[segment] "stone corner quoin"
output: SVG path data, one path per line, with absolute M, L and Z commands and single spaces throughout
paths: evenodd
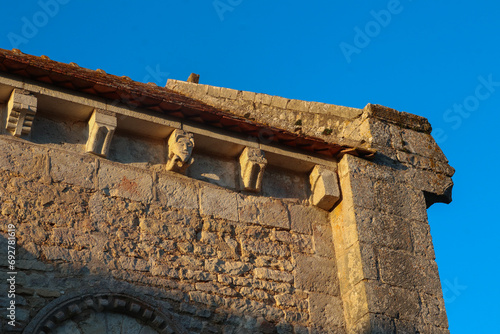
M 43 331 L 93 333 L 97 329 L 127 323 L 131 329 L 165 333 L 396 333 L 449 333 L 444 301 L 426 211 L 435 202 L 450 203 L 454 170 L 430 134 L 431 126 L 425 118 L 370 103 L 362 109 L 298 100 L 201 84 L 196 74 L 187 81 L 169 80 L 164 88 L 141 83 L 41 57 L 0 49 L 0 216 L 5 247 L 15 240 L 16 256 L 1 265 L 3 270 L 16 273 L 10 283 L 8 323 L 1 323 L 0 332 L 38 333 Z

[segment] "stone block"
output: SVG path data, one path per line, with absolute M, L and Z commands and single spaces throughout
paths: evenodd
M 316 206 L 320 208 L 328 211 L 339 201 L 340 197 L 340 190 L 339 190 L 337 174 L 333 171 L 326 168 L 322 166 L 317 165 L 313 170 L 310 175 L 311 193 L 312 191 L 311 199 L 311 203 Z
M 254 276 L 259 279 L 263 279 L 275 281 L 279 282 L 292 283 L 294 280 L 294 276 L 290 273 L 282 271 L 269 269 L 267 268 L 255 268 L 253 271 Z
M 424 256 L 429 259 L 434 260 L 435 258 L 435 254 L 431 236 L 429 224 L 427 222 L 419 221 L 410 221 L 409 224 L 412 238 L 413 248 L 414 254 Z
M 4 137 L 0 136 L 0 169 L 17 173 L 30 178 L 40 178 L 46 175 L 47 157 L 47 150 L 41 147 L 15 140 L 8 140 Z
M 115 114 L 99 109 L 95 109 L 89 121 L 88 128 L 89 126 L 89 134 L 85 149 L 86 153 L 92 153 L 104 157 L 108 155 L 113 135 L 117 125 L 117 119 Z
M 437 159 L 437 160 L 446 162 L 448 161 L 442 151 L 436 143 L 430 134 L 415 131 L 408 129 L 402 129 L 400 133 L 403 141 L 405 151 L 411 153 L 426 157 Z
M 37 98 L 32 94 L 30 92 L 18 89 L 14 89 L 7 104 L 7 116 L 5 129 L 15 137 L 20 137 L 23 135 L 29 135 L 32 127 L 35 115 L 37 111 Z
M 271 105 L 272 97 L 272 96 L 266 94 L 258 93 L 257 93 L 255 97 L 255 103 L 259 104 L 270 105 Z
M 237 194 L 233 192 L 220 188 L 205 187 L 200 190 L 200 214 L 234 221 L 238 221 L 238 209 Z
M 147 203 L 151 201 L 153 197 L 153 183 L 152 176 L 148 173 L 141 170 L 128 169 L 116 164 L 114 164 L 101 160 L 98 172 L 98 178 L 99 190 L 103 191 L 106 195 L 127 198 L 136 201 Z
M 308 253 L 310 254 L 314 253 L 313 246 L 312 237 L 307 235 L 297 234 L 293 234 L 287 231 L 274 231 L 272 238 L 272 240 L 275 240 L 287 245 L 294 252 Z M 290 266 L 290 262 L 287 260 L 281 262 L 278 264 L 288 267 Z
M 144 259 L 128 257 L 120 257 L 119 260 L 119 264 L 122 269 L 129 270 L 133 270 L 146 272 L 150 270 L 150 267 L 148 261 Z
M 196 283 L 195 285 L 195 289 L 199 291 L 208 292 L 217 294 L 225 296 L 235 296 L 238 294 L 237 291 L 228 287 L 218 285 L 212 282 L 205 282 L 201 283 Z
M 416 328 L 417 333 L 436 334 L 450 334 L 450 331 L 447 329 L 434 326 L 432 325 L 418 324 L 417 323 Z
M 304 323 L 308 321 L 309 320 L 309 316 L 308 312 L 298 312 L 292 309 L 288 309 L 286 310 L 285 311 L 285 321 L 293 323 Z
M 289 99 L 277 96 L 272 96 L 271 105 L 278 108 L 285 109 L 287 108 L 287 105 L 289 101 Z
M 328 219 L 327 214 L 325 211 L 315 207 L 310 206 L 296 205 L 290 205 L 289 207 L 291 226 L 291 230 L 298 233 L 311 234 L 312 232 L 311 226 L 319 224 L 323 225 L 328 223 Z
M 94 189 L 94 183 L 96 164 L 95 158 L 75 154 L 63 151 L 55 150 L 49 150 L 50 164 L 50 175 L 53 181 L 76 185 L 88 189 Z
M 354 210 L 355 214 L 355 219 L 357 223 L 357 227 L 358 237 L 360 241 L 393 249 L 398 249 L 410 251 L 412 250 L 412 240 L 413 234 L 410 227 L 411 226 L 411 222 L 404 218 L 399 216 L 381 213 L 373 210 L 361 209 Z
M 394 319 L 394 323 L 396 328 L 396 333 L 401 334 L 414 334 L 416 333 L 416 329 L 413 321 L 407 321 L 398 319 Z
M 378 281 L 370 280 L 365 282 L 366 294 L 367 294 L 368 306 L 370 312 L 383 314 L 392 318 L 398 318 L 404 320 L 415 321 L 420 313 L 420 301 L 418 293 L 413 290 L 396 287 L 381 283 Z
M 312 113 L 317 114 L 326 114 L 328 105 L 324 103 L 316 102 L 310 102 L 310 107 L 309 111 Z
M 207 94 L 213 97 L 219 97 L 221 93 L 221 87 L 209 86 L 208 87 Z
M 246 91 L 242 91 L 241 94 L 242 99 L 253 102 L 255 100 L 256 94 L 257 93 Z
M 424 192 L 427 207 L 428 207 L 437 202 L 449 204 L 452 199 L 452 193 L 453 183 L 452 179 L 444 174 L 429 170 L 424 170 L 413 168 L 405 172 L 406 182 L 414 187 L 414 188 Z
M 155 265 L 150 268 L 150 273 L 154 276 L 159 276 L 168 277 L 176 279 L 180 278 L 179 274 L 179 270 L 166 265 Z
M 344 315 L 342 300 L 340 298 L 329 295 L 318 293 L 311 293 L 309 296 L 309 309 L 311 321 L 314 325 L 326 328 L 337 327 L 341 327 L 345 326 Z
M 371 209 L 375 209 L 376 207 L 374 188 L 374 180 L 370 177 L 354 173 L 348 177 L 350 182 L 348 184 L 349 188 L 342 186 L 342 196 L 345 197 L 350 196 L 351 199 L 354 206 L 364 208 Z
M 242 241 L 242 251 L 245 256 L 256 255 L 264 255 L 282 258 L 290 256 L 290 251 L 288 246 L 280 244 L 276 242 L 256 240 L 249 239 Z
M 432 260 L 420 256 L 416 256 L 404 251 L 397 251 L 383 248 L 379 250 L 379 261 L 381 281 L 388 284 L 406 288 L 411 290 L 415 289 L 436 295 L 441 295 L 441 286 L 436 263 Z
M 240 188 L 248 191 L 260 192 L 261 188 L 262 180 L 267 163 L 267 162 L 262 151 L 258 149 L 246 147 L 243 151 L 239 158 L 240 168 Z
M 226 88 L 221 88 L 219 97 L 235 100 L 237 98 L 238 94 L 238 90 Z
M 316 255 L 330 258 L 334 258 L 335 256 L 333 241 L 332 229 L 331 225 L 317 224 L 313 224 L 312 228 L 313 230 L 313 237 L 314 251 Z
M 424 293 L 420 293 L 421 305 L 421 319 L 423 323 L 440 327 L 448 328 L 448 322 L 445 307 L 444 300 L 442 296 L 437 296 L 431 295 Z
M 221 273 L 230 275 L 237 276 L 241 275 L 251 270 L 252 265 L 241 262 L 232 262 L 226 261 L 219 259 L 208 259 L 205 263 L 205 270 L 210 272 Z
M 270 299 L 270 298 L 269 294 L 262 290 L 249 287 L 242 287 L 239 292 L 242 296 L 263 301 L 266 301 Z
M 397 182 L 391 183 L 386 182 L 386 180 L 376 180 L 374 183 L 373 188 L 375 199 L 375 206 L 380 210 L 388 214 L 404 217 L 410 217 L 413 219 L 425 221 L 427 220 L 426 204 L 424 196 L 422 192 L 415 189 L 409 188 L 407 184 Z
M 389 317 L 380 314 L 368 313 L 361 318 L 350 330 L 351 333 L 361 333 L 380 334 L 395 333 L 395 326 L 393 320 Z
M 295 288 L 301 290 L 312 292 L 317 292 L 334 296 L 339 296 L 339 285 L 337 275 L 337 269 L 334 261 L 326 258 L 296 254 L 294 257 L 296 262 L 295 277 Z
M 263 280 L 253 280 L 248 283 L 247 286 L 254 286 L 255 288 L 259 288 L 266 291 L 270 291 L 276 293 L 291 293 L 292 291 L 292 287 L 290 283 L 275 282 L 271 281 Z M 242 283 L 236 280 L 235 280 L 235 283 Z
M 275 200 L 268 199 L 270 198 L 250 196 L 238 196 L 238 209 L 240 221 L 248 223 L 258 224 L 266 226 L 276 227 L 286 229 L 290 229 L 290 223 L 287 209 L 281 201 Z
M 300 112 L 308 112 L 309 110 L 309 105 L 310 103 L 305 101 L 292 99 L 288 101 L 287 109 L 296 110 Z
M 308 309 L 309 305 L 307 299 L 302 299 L 307 296 L 305 294 L 299 297 L 303 297 L 302 298 L 298 298 L 300 294 L 294 293 L 296 294 L 291 294 L 288 293 L 284 294 L 278 294 L 274 296 L 274 300 L 276 301 L 277 305 L 277 306 L 286 307 L 293 307 L 302 310 Z
M 348 107 L 336 105 L 328 104 L 327 105 L 326 111 L 328 115 L 332 116 L 336 116 L 349 119 L 355 119 L 359 117 L 363 112 L 363 109 Z
M 159 175 L 156 187 L 159 202 L 168 207 L 191 209 L 199 209 L 198 190 L 195 183 L 191 179 L 181 177 L 177 178 L 170 175 Z
M 372 245 L 361 243 L 355 243 L 350 247 L 337 255 L 337 265 L 339 273 L 340 286 L 343 293 L 347 292 L 360 282 L 366 279 L 376 279 L 378 278 L 376 257 Z
M 190 300 L 193 302 L 204 304 L 212 307 L 216 307 L 222 305 L 224 305 L 224 299 L 216 295 L 210 294 L 204 292 L 198 291 L 192 291 L 188 293 Z

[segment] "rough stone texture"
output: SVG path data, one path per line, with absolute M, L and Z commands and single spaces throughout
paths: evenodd
M 117 120 L 116 115 L 109 114 L 102 110 L 95 109 L 89 121 L 88 128 L 89 126 L 89 134 L 85 150 L 87 152 L 106 157 L 108 154 L 113 135 L 117 125 Z
M 337 262 L 341 295 L 343 300 L 347 331 L 354 333 L 386 333 L 395 331 L 415 333 L 419 330 L 426 332 L 446 332 L 447 324 L 441 287 L 426 215 L 426 199 L 417 184 L 404 183 L 410 170 L 404 169 L 396 169 L 382 165 L 378 162 L 368 162 L 352 156 L 344 156 L 339 165 L 339 171 L 342 194 L 342 201 L 331 214 L 333 237 Z
M 7 104 L 7 111 L 5 129 L 14 136 L 21 137 L 22 135 L 29 136 L 37 109 L 37 98 L 28 91 L 14 89 Z
M 234 221 L 238 221 L 237 200 L 237 196 L 235 193 L 221 189 L 215 188 L 211 188 L 207 187 L 200 190 L 200 204 L 201 214 L 220 218 Z
M 448 333 L 446 315 L 425 208 L 433 202 L 450 202 L 453 170 L 430 135 L 430 126 L 424 118 L 369 104 L 362 110 L 169 80 L 168 87 L 230 113 L 306 136 L 314 136 L 326 142 L 378 150 L 371 161 L 352 156 L 353 152 L 341 152 L 336 161 L 307 156 L 301 160 L 310 169 L 292 172 L 279 164 L 282 153 L 269 154 L 259 197 L 241 190 L 239 158 L 247 143 L 236 135 L 226 136 L 214 128 L 203 128 L 172 120 L 169 116 L 111 106 L 118 116 L 116 141 L 111 141 L 109 159 L 83 154 L 88 137 L 85 125 L 95 107 L 108 108 L 101 103 L 21 82 L 39 95 L 52 94 L 50 98 L 39 98 L 42 113 L 36 114 L 31 142 L 0 133 L 0 223 L 4 236 L 9 223 L 16 225 L 18 246 L 16 292 L 18 296 L 18 328 L 23 329 L 48 302 L 59 303 L 67 296 L 85 289 L 148 297 L 189 333 Z M 166 137 L 175 129 L 188 127 L 195 137 L 210 138 L 205 148 L 222 140 L 232 153 L 220 156 L 203 150 L 192 152 L 196 159 L 185 177 L 165 170 Z M 310 171 L 336 164 L 320 192 L 310 188 L 316 179 L 309 179 Z M 50 111 L 62 95 L 78 110 L 53 118 Z M 328 194 L 335 196 L 335 201 L 319 208 L 308 204 L 311 194 L 316 205 Z M 81 325 L 76 322 L 66 321 L 67 331 Z M 2 236 L 0 244 L 5 250 L 6 238 Z M 113 307 L 125 307 L 118 300 Z M 119 318 L 132 326 L 134 321 Z M 0 264 L 5 270 L 6 262 L 4 257 Z M 4 316 L 0 331 L 6 327 Z
M 153 197 L 153 185 L 151 175 L 146 174 L 139 170 L 127 170 L 122 167 L 102 160 L 100 163 L 98 174 L 97 176 L 100 190 L 104 192 L 106 195 L 123 197 L 138 201 L 149 202 Z
M 17 282 L 18 310 L 18 328 L 23 329 L 46 304 L 87 288 L 131 292 L 168 304 L 168 310 L 189 333 L 242 333 L 243 329 L 252 333 L 285 333 L 296 328 L 294 332 L 344 333 L 343 306 L 339 296 L 336 266 L 331 252 L 333 241 L 328 231 L 328 213 L 299 202 L 241 194 L 169 172 L 157 172 L 107 161 L 103 159 L 30 143 L 10 137 L 0 136 L 0 146 L 4 148 L 0 167 L 0 215 L 2 234 L 8 223 L 16 224 L 19 255 L 17 259 Z M 61 325 L 64 330 L 84 325 L 75 321 L 69 321 Z
M 330 170 L 318 165 L 313 170 L 310 175 L 311 193 L 312 191 L 311 199 L 311 203 L 316 206 L 322 209 L 329 211 L 340 199 L 340 191 L 338 187 L 338 181 L 336 171 Z
M 268 95 L 264 94 L 230 90 L 230 89 L 190 83 L 176 80 L 168 80 L 166 87 L 180 93 L 204 102 L 208 104 L 231 112 L 237 115 L 257 120 L 260 122 L 293 132 L 297 131 L 297 123 L 300 119 L 300 131 L 330 141 L 333 137 L 338 142 L 346 143 L 351 142 L 349 138 L 343 134 L 348 128 L 348 124 L 360 116 L 364 110 L 359 109 L 325 104 L 316 102 L 309 102 Z M 323 134 L 327 128 L 334 132 L 328 135 Z M 226 94 L 229 90 L 232 94 Z
M 290 131 L 320 138 L 330 143 L 344 144 L 356 147 L 369 148 L 377 150 L 376 160 L 380 164 L 409 169 L 405 176 L 405 182 L 411 184 L 417 189 L 425 192 L 428 206 L 436 202 L 450 203 L 452 184 L 451 177 L 454 173 L 454 169 L 448 165 L 448 161 L 430 134 L 431 126 L 425 118 L 378 105 L 369 104 L 363 109 L 359 109 L 319 103 L 294 100 L 262 94 L 251 94 L 247 92 L 239 91 L 235 99 L 224 97 L 220 92 L 228 89 L 214 87 L 175 80 L 168 80 L 167 87 L 175 91 L 237 115 L 257 120 L 262 123 Z
M 73 154 L 59 150 L 50 150 L 49 155 L 51 168 L 50 176 L 54 182 L 61 182 L 83 187 L 81 188 L 92 189 L 94 186 L 95 181 L 96 159 L 90 156 L 86 156 L 82 155 L 78 157 Z

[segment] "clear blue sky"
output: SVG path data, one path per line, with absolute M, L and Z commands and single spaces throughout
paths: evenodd
M 453 204 L 436 204 L 428 212 L 452 333 L 499 333 L 500 293 L 498 289 L 500 229 L 496 212 L 499 154 L 492 149 L 497 146 L 500 118 L 500 4 L 494 1 L 475 2 L 462 0 L 425 1 L 421 0 L 315 1 L 209 0 L 149 1 L 111 1 L 45 0 L 39 1 L 5 1 L 0 12 L 0 47 L 8 49 L 16 47 L 27 53 L 48 56 L 56 61 L 71 62 L 93 69 L 101 68 L 109 73 L 129 76 L 135 80 L 165 84 L 167 78 L 186 80 L 191 72 L 200 73 L 202 83 L 289 97 L 362 108 L 368 103 L 375 103 L 427 117 L 435 129 L 433 133 L 456 171 Z

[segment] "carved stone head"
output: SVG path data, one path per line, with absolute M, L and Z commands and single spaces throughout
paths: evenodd
M 193 134 L 186 132 L 182 130 L 174 130 L 170 136 L 168 142 L 168 161 L 166 169 L 172 171 L 184 173 L 187 168 L 192 164 L 194 160 L 191 156 L 194 144 Z

